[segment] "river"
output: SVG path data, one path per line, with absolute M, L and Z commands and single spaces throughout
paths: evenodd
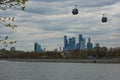
M 16 62 L 10 61 L 0 60 L 0 80 L 120 80 L 120 64 L 101 64 L 95 63 L 97 64 L 91 63 L 61 63 L 45 62 Z

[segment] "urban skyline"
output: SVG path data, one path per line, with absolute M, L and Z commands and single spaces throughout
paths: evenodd
M 77 37 L 73 37 L 67 38 L 68 36 L 65 35 L 63 40 L 63 44 L 61 44 L 62 46 L 55 47 L 53 50 L 50 51 L 53 51 L 57 49 L 58 50 L 68 51 L 73 50 L 86 50 L 84 49 L 90 50 L 97 46 L 99 46 L 101 45 L 97 42 L 91 42 L 91 37 L 86 38 L 82 36 L 84 35 L 83 34 L 79 34 L 78 38 L 78 42 L 76 38 Z M 44 43 L 41 47 L 41 44 L 38 44 L 42 42 L 35 42 L 33 46 L 33 51 L 37 52 L 41 52 L 48 51 L 50 50 L 45 47 L 43 47 L 44 45 Z M 17 47 L 13 46 L 8 48 L 10 49 L 11 51 L 11 49 L 16 50 L 16 48 Z M 107 47 L 105 46 L 100 46 L 103 47 Z M 113 48 L 115 47 L 111 47 L 109 48 Z M 87 43 L 86 41 L 87 38 Z
M 89 50 L 92 50 L 94 47 L 99 46 L 101 45 L 99 43 L 95 43 L 95 45 L 93 45 L 93 43 L 91 41 L 91 37 L 89 37 L 87 42 L 86 43 L 86 38 L 84 38 L 82 34 L 79 34 L 79 38 L 78 36 L 79 40 L 78 38 L 78 43 L 76 43 L 76 38 L 75 37 L 69 38 L 67 38 L 66 34 L 64 37 L 64 44 L 63 51 L 77 50 L 87 50 L 85 49 Z
M 86 39 L 82 37 L 82 34 L 79 34 L 79 39 L 77 44 L 76 42 L 76 38 L 75 37 L 69 38 L 69 39 L 68 41 L 67 36 L 64 36 L 64 44 L 63 51 L 72 50 L 84 50 L 86 48 L 85 44 L 86 46 L 85 42 L 86 44 L 85 40 Z
M 93 42 L 92 44 L 91 39 L 89 36 L 88 41 L 89 42 L 86 42 L 86 38 L 84 38 L 82 34 L 79 34 L 79 38 L 78 36 L 79 40 L 78 38 L 78 43 L 75 42 L 77 42 L 75 37 L 69 38 L 65 35 L 63 40 L 64 44 L 63 43 L 63 50 L 61 48 L 62 46 L 60 47 L 59 48 L 59 49 L 57 48 L 59 47 L 57 47 L 53 50 L 57 49 L 58 51 L 60 49 L 61 50 L 64 51 L 78 50 L 83 50 L 87 49 L 88 50 L 92 50 L 93 48 Z M 35 42 L 34 45 L 34 51 L 37 52 L 43 52 L 43 50 L 41 46 L 38 42 Z M 100 44 L 99 43 L 96 43 L 96 46 L 98 44 L 99 47 Z M 46 49 L 45 47 L 44 49 Z

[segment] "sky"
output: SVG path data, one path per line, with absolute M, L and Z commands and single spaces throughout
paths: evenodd
M 55 48 L 59 49 L 59 47 L 63 47 L 64 43 L 64 35 L 68 35 L 68 38 L 75 37 L 76 37 L 76 44 L 78 41 L 78 34 L 82 34 L 85 39 L 86 37 L 86 43 L 89 36 L 90 38 L 91 36 L 91 41 L 95 46 L 95 43 L 100 43 L 100 46 L 113 47 L 120 47 L 120 0 L 29 0 L 26 5 L 26 7 L 25 11 L 22 11 L 13 9 L 9 9 L 6 11 L 0 11 L 0 17 L 5 17 L 14 16 L 16 20 L 17 21 L 13 22 L 19 26 L 15 29 L 7 28 L 0 25 L 1 27 L 0 31 L 0 35 L 4 36 L 8 35 L 9 36 L 9 40 L 15 40 L 18 42 L 15 44 L 9 45 L 9 46 L 5 48 L 9 49 L 11 47 L 16 47 L 17 50 L 28 51 L 33 51 L 34 49 L 34 43 L 37 42 L 41 45 L 42 48 L 46 48 L 46 50 L 54 50 Z M 77 15 L 72 15 L 72 10 L 74 7 L 75 4 L 79 10 L 79 14 Z M 102 16 L 103 12 L 107 18 L 108 16 L 108 22 L 106 23 L 102 23 L 101 20 Z M 0 47 L 4 48 L 4 45 L 1 44 Z

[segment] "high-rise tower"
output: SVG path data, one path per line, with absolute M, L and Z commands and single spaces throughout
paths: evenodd
M 76 42 L 75 37 L 71 37 L 73 38 L 69 38 L 69 43 L 68 50 L 75 50 L 76 48 Z
M 93 44 L 91 42 L 91 38 L 89 36 L 87 44 L 87 50 L 92 50 L 93 46 Z
M 79 43 L 77 45 L 78 48 L 77 49 L 81 50 L 85 49 L 85 38 L 82 37 L 82 34 L 79 34 Z
M 37 52 L 42 52 L 41 44 L 40 46 L 38 43 L 34 43 L 34 51 Z
M 64 36 L 64 45 L 63 49 L 64 51 L 68 50 L 68 43 L 67 36 Z
M 64 51 L 71 50 L 84 50 L 86 46 L 85 43 L 86 43 L 85 38 L 82 37 L 82 34 L 79 34 L 79 39 L 77 45 L 76 42 L 76 38 L 75 37 L 69 38 L 69 39 L 68 41 L 67 36 L 64 36 L 64 45 L 63 49 Z

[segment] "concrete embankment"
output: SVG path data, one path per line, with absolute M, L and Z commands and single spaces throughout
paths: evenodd
M 120 63 L 120 59 L 119 58 L 116 58 L 112 59 L 7 59 L 7 61 L 14 61 L 27 62 L 54 62 L 67 63 Z

